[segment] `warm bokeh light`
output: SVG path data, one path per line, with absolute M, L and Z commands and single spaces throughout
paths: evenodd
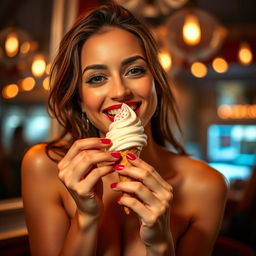
M 159 53 L 158 57 L 161 64 L 165 71 L 167 71 L 171 68 L 172 62 L 171 55 L 167 52 L 163 52 Z
M 191 72 L 195 77 L 200 78 L 205 77 L 207 73 L 207 68 L 205 64 L 201 62 L 196 62 L 192 64 L 191 67 Z
M 8 34 L 5 42 L 5 51 L 7 55 L 7 56 L 12 57 L 16 56 L 18 52 L 19 48 L 19 42 L 17 34 L 15 32 L 11 32 L 13 33 Z
M 256 119 L 256 105 L 226 105 L 224 104 L 219 106 L 217 112 L 218 116 L 222 119 Z
M 219 106 L 217 111 L 218 115 L 221 119 L 225 119 L 229 118 L 229 117 L 232 113 L 232 111 L 231 106 L 227 105 L 223 105 Z
M 20 48 L 20 52 L 23 54 L 26 54 L 30 51 L 31 47 L 31 46 L 30 42 L 26 41 L 22 43 Z
M 239 62 L 243 65 L 249 65 L 252 61 L 253 57 L 251 49 L 249 44 L 245 42 L 241 43 L 239 48 L 238 55 Z
M 3 88 L 2 93 L 3 97 L 7 99 L 16 97 L 19 91 L 19 89 L 17 85 L 15 84 L 10 84 L 8 85 L 7 85 Z
M 39 55 L 35 57 L 33 61 L 31 69 L 33 74 L 35 77 L 39 77 L 43 75 L 45 71 L 46 65 L 46 63 L 43 57 Z
M 214 59 L 212 63 L 212 66 L 215 71 L 215 72 L 220 73 L 225 73 L 228 69 L 228 64 L 226 60 L 222 58 L 218 57 Z
M 50 82 L 49 84 L 50 79 L 51 78 L 47 77 L 43 80 L 43 88 L 47 91 L 51 90 L 50 89 Z
M 48 75 L 50 74 L 51 67 L 51 63 L 50 63 L 46 65 L 45 73 Z
M 28 77 L 24 79 L 21 81 L 21 86 L 22 90 L 26 91 L 30 91 L 31 90 L 35 87 L 35 83 L 36 83 L 34 78 L 30 77 Z
M 183 30 L 182 28 L 183 39 L 186 44 L 192 46 L 197 45 L 201 40 L 201 30 L 200 26 L 199 21 L 195 15 L 189 14 L 191 15 L 187 15 L 184 21 Z

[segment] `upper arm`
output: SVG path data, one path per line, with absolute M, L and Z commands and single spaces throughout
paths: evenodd
M 202 179 L 194 180 L 195 184 L 191 184 L 190 195 L 193 212 L 191 223 L 187 230 L 180 240 L 176 250 L 178 256 L 184 256 L 188 255 L 193 256 L 206 256 L 210 255 L 221 225 L 224 212 L 227 194 L 227 183 L 222 175 L 209 167 L 204 167 L 206 175 Z
M 58 255 L 61 248 L 70 224 L 69 223 L 69 219 L 62 205 L 61 201 L 60 192 L 61 184 L 57 176 L 56 165 L 48 159 L 44 152 L 44 145 L 38 145 L 31 148 L 24 157 L 22 164 L 22 194 L 25 214 L 29 235 L 30 245 L 33 255 Z

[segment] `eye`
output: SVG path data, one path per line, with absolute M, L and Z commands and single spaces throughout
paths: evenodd
M 145 73 L 146 71 L 147 70 L 143 67 L 134 67 L 130 69 L 129 69 L 127 73 L 125 74 L 128 75 L 135 76 L 139 76 Z
M 102 75 L 97 75 L 93 76 L 86 80 L 86 83 L 91 84 L 99 84 L 103 83 L 106 79 L 106 77 Z

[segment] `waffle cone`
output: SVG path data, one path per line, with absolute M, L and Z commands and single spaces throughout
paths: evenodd
M 140 150 L 137 148 L 133 148 L 125 150 L 119 151 L 120 155 L 121 153 L 122 159 L 119 164 L 126 166 L 131 166 L 130 162 L 127 160 L 126 155 L 129 153 L 131 153 L 139 157 L 141 150 Z M 132 179 L 126 176 L 120 175 L 119 173 L 119 177 L 120 181 L 131 181 Z M 130 211 L 129 208 L 125 207 L 124 206 L 124 210 L 127 215 L 129 215 Z M 130 197 L 130 195 L 126 193 L 123 193 L 123 196 Z

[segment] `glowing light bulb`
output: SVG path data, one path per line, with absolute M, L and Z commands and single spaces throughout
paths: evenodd
M 207 73 L 207 68 L 205 64 L 201 62 L 196 62 L 192 64 L 191 67 L 191 72 L 195 77 L 200 78 L 205 77 Z
M 249 65 L 252 61 L 253 57 L 251 49 L 249 44 L 245 42 L 241 43 L 239 48 L 238 55 L 239 62 L 243 65 Z
M 172 63 L 172 60 L 170 54 L 166 52 L 161 52 L 163 53 L 159 53 L 158 56 L 159 60 L 161 64 L 164 69 L 164 70 L 168 71 L 171 67 Z
M 46 63 L 43 57 L 39 55 L 35 57 L 32 64 L 31 68 L 32 72 L 35 77 L 39 77 L 43 75 L 45 71 L 46 65 Z
M 201 30 L 200 26 L 199 21 L 195 15 L 189 14 L 191 15 L 187 15 L 184 21 L 184 24 L 182 30 L 183 39 L 186 44 L 192 46 L 197 45 L 201 40 Z
M 215 72 L 220 73 L 225 73 L 228 69 L 228 64 L 225 59 L 218 57 L 214 59 L 212 63 L 212 66 L 215 71 Z
M 18 52 L 19 48 L 19 42 L 17 34 L 15 32 L 11 32 L 13 33 L 8 34 L 5 42 L 5 49 L 7 56 L 12 57 L 16 56 Z

